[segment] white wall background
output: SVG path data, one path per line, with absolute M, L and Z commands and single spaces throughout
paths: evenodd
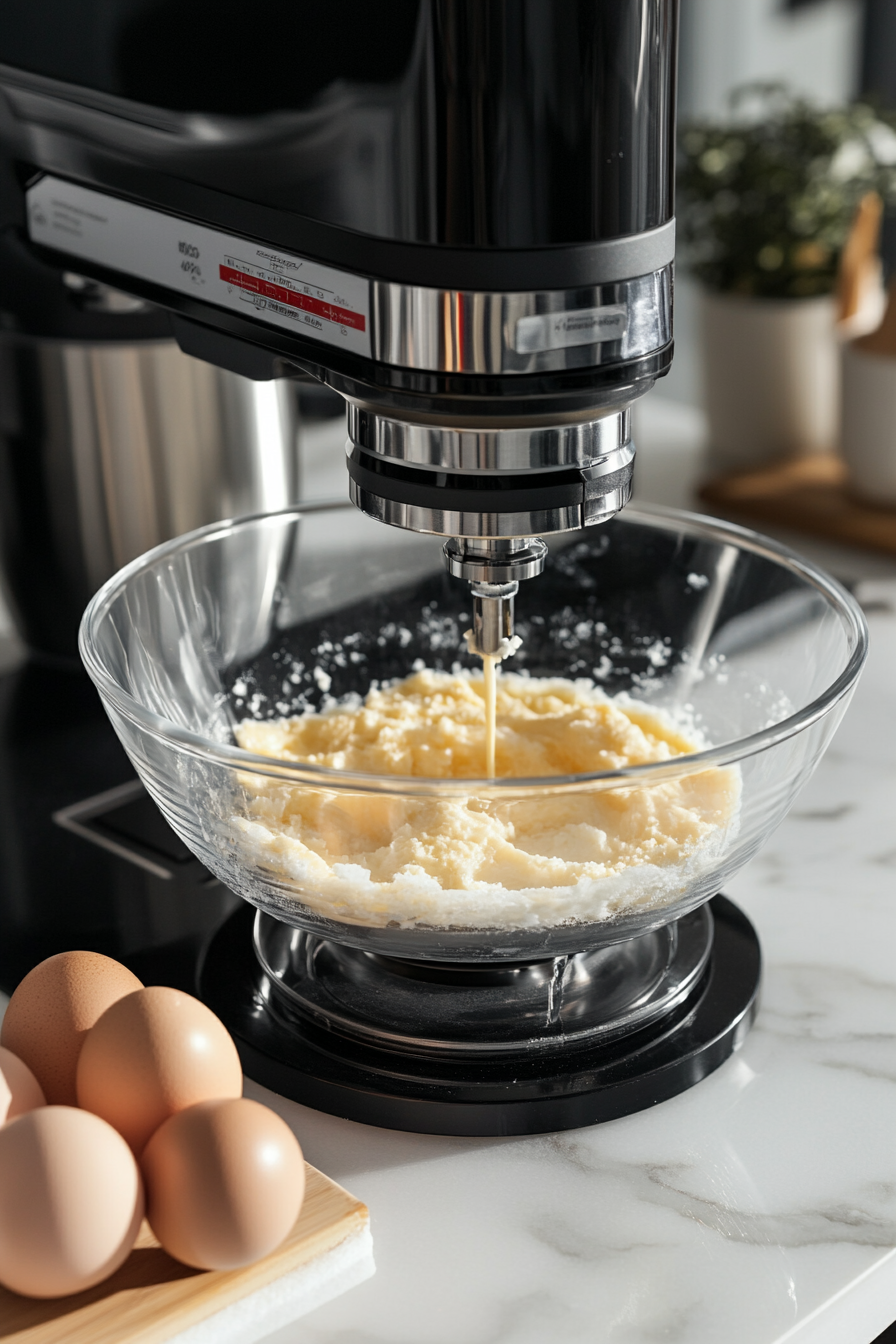
M 683 117 L 724 114 L 730 89 L 741 83 L 756 80 L 782 79 L 798 91 L 826 104 L 847 100 L 854 95 L 858 76 L 860 28 L 860 6 L 856 0 L 826 0 L 792 11 L 785 10 L 781 0 L 681 0 L 680 112 Z

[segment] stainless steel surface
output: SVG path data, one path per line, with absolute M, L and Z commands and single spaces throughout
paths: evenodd
M 349 480 L 349 495 L 353 504 L 368 516 L 402 529 L 448 537 L 512 538 L 574 530 L 586 525 L 583 504 L 558 509 L 509 512 L 480 512 L 433 509 L 386 499 L 363 488 Z M 596 522 L 603 519 L 594 518 L 589 520 Z
M 71 624 L 71 651 L 74 655 L 78 615 L 94 591 L 124 564 L 163 541 L 222 518 L 289 506 L 299 495 L 298 423 L 295 390 L 287 381 L 255 382 L 183 354 L 173 341 L 89 344 L 7 339 L 0 341 L 0 476 L 5 481 L 0 507 L 0 548 L 6 580 L 23 634 L 32 645 L 63 653 L 52 635 L 57 612 Z
M 713 916 L 706 905 L 679 920 L 624 942 L 583 953 L 501 965 L 416 962 L 359 950 L 292 928 L 261 912 L 255 916 L 254 951 L 273 988 L 268 1003 L 352 1038 L 397 1051 L 451 1056 L 523 1054 L 619 1038 L 670 1013 L 698 982 L 707 965 L 713 942 Z
M 129 560 L 161 542 L 219 518 L 284 507 L 295 501 L 298 493 L 297 421 L 293 388 L 283 382 L 257 383 L 183 354 L 173 342 L 140 346 L 43 348 L 40 355 L 46 377 L 59 399 L 54 411 L 55 424 L 70 442 L 74 465 L 76 518 L 90 585 L 96 587 Z
M 608 472 L 624 467 L 632 458 L 634 450 L 631 444 L 631 410 L 629 406 L 565 424 L 510 424 L 503 426 L 428 424 L 401 419 L 349 402 L 347 422 L 350 443 L 383 457 L 412 465 L 454 472 L 497 472 L 516 473 L 529 470 L 547 470 L 572 466 L 601 466 Z
M 477 539 L 451 538 L 443 547 L 446 566 L 451 575 L 473 582 L 506 583 L 531 578 L 542 572 L 547 554 L 547 545 L 539 538 L 498 539 L 484 542 Z
M 672 338 L 672 261 L 674 254 L 674 220 L 650 233 L 602 242 L 594 274 L 598 282 L 584 288 L 530 292 L 486 292 L 428 288 L 371 280 L 373 358 L 385 363 L 414 369 L 458 373 L 529 373 L 601 365 L 640 357 L 663 348 Z M 601 311 L 622 309 L 622 316 L 601 321 Z
M 406 495 L 416 470 L 413 465 L 398 488 L 387 478 L 366 477 L 365 481 L 349 480 L 349 499 L 366 515 L 399 528 L 458 539 L 525 539 L 599 524 L 614 516 L 631 498 L 635 446 L 630 443 L 617 451 L 578 469 L 578 498 L 552 504 L 545 499 L 546 487 L 542 491 L 529 484 L 526 471 L 516 473 L 521 489 L 514 492 L 518 497 L 525 492 L 532 500 L 531 507 L 507 509 L 507 496 L 499 489 L 480 491 L 480 508 L 452 507 L 453 500 L 459 500 L 458 491 L 440 483 L 437 488 L 444 493 L 444 502 L 434 502 L 434 492 L 429 490 L 429 500 L 414 501 L 393 497 L 400 492 Z
M 633 455 L 627 467 L 627 471 L 619 473 L 619 478 L 610 489 L 604 479 L 606 472 L 582 472 L 586 478 L 585 497 L 582 508 L 582 526 L 589 526 L 606 522 L 622 509 L 631 499 L 633 474 L 632 467 Z
M 502 584 L 475 582 L 471 584 L 473 603 L 473 624 L 468 636 L 469 650 L 483 657 L 502 658 L 513 651 L 514 621 L 514 599 L 518 591 L 518 583 L 514 581 Z

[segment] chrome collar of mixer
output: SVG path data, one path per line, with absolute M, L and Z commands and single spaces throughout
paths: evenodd
M 663 348 L 672 338 L 672 259 L 674 251 L 674 220 L 661 227 L 633 237 L 606 240 L 601 245 L 607 282 L 569 289 L 525 292 L 470 291 L 428 288 L 371 279 L 372 355 L 378 361 L 399 367 L 457 373 L 520 374 L 591 367 L 639 358 Z
M 366 515 L 409 530 L 457 538 L 519 539 L 575 529 L 605 521 L 621 509 L 630 497 L 634 454 L 629 408 L 569 423 L 492 426 L 429 424 L 407 421 L 351 405 L 347 448 L 351 499 Z
M 499 585 L 517 582 L 533 577 L 542 572 L 547 554 L 547 545 L 539 538 L 488 539 L 452 538 L 442 547 L 448 573 L 473 583 Z
M 394 418 L 349 402 L 347 411 L 348 429 L 351 444 L 388 459 L 440 471 L 513 473 L 548 470 L 570 466 L 604 466 L 608 472 L 624 465 L 631 457 L 631 407 L 561 424 L 529 424 L 492 427 L 416 423 Z

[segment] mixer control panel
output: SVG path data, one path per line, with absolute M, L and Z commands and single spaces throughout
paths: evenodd
M 272 247 L 210 228 L 47 175 L 31 186 L 27 192 L 28 230 L 32 241 L 71 256 L 89 261 L 288 330 L 365 356 L 371 355 L 369 280 Z

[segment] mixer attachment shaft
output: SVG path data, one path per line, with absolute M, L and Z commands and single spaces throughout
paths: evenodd
M 477 582 L 471 584 L 473 599 L 473 626 L 467 637 L 469 651 L 481 656 L 502 659 L 514 651 L 514 598 L 518 590 L 518 583 L 514 581 L 506 584 L 492 584 Z
M 514 599 L 519 587 L 519 581 L 542 573 L 547 553 L 547 545 L 540 538 L 451 538 L 443 547 L 448 573 L 470 581 L 473 600 L 473 626 L 466 636 L 470 652 L 480 656 L 502 659 L 513 653 L 518 645 L 514 635 Z

